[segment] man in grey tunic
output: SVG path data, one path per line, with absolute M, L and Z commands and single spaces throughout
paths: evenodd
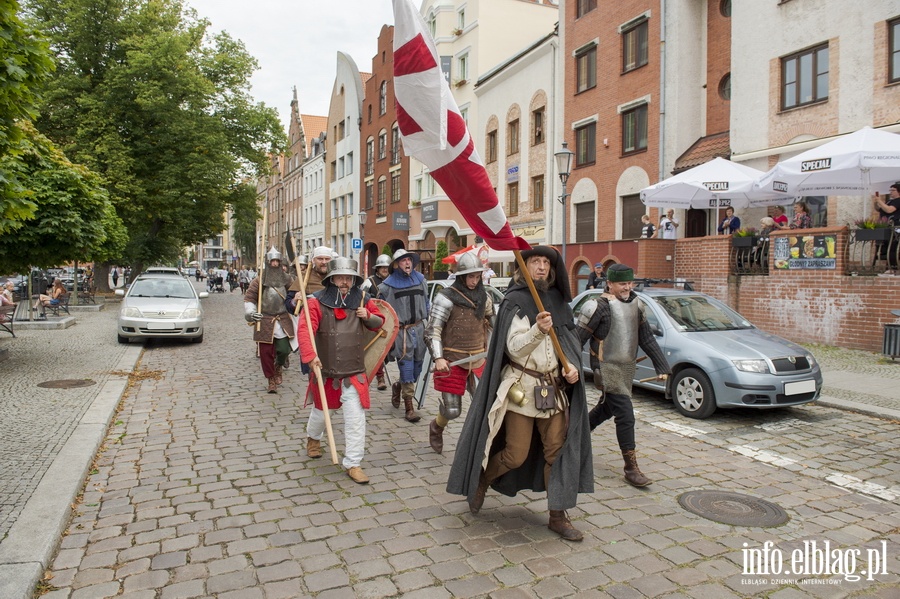
M 577 316 L 577 330 L 582 343 L 590 340 L 591 365 L 595 384 L 601 392 L 599 403 L 589 412 L 589 425 L 592 430 L 611 417 L 615 418 L 617 439 L 625 462 L 625 481 L 636 487 L 645 487 L 653 482 L 640 471 L 636 460 L 634 427 L 635 421 L 631 397 L 638 345 L 649 356 L 660 379 L 665 380 L 672 372 L 652 332 L 633 291 L 634 275 L 632 268 L 622 264 L 615 264 L 608 269 L 606 290 L 599 299 L 586 302 Z

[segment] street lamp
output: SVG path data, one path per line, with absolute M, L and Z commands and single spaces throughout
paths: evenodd
M 567 141 L 562 141 L 562 149 L 554 154 L 556 161 L 558 175 L 562 184 L 562 194 L 558 199 L 562 204 L 563 208 L 562 215 L 562 256 L 564 268 L 568 269 L 566 258 L 567 218 L 567 210 L 566 201 L 569 195 L 567 192 L 567 183 L 571 170 L 571 166 L 574 153 L 567 148 Z
M 362 271 L 362 275 L 364 278 L 368 275 L 366 261 L 367 254 L 365 248 L 364 233 L 364 229 L 367 221 L 368 215 L 365 210 L 361 210 L 358 215 L 359 226 L 360 230 L 361 252 L 360 266 Z

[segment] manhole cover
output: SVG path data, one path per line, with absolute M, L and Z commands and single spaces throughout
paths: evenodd
M 680 505 L 687 510 L 704 518 L 718 522 L 737 526 L 758 527 L 769 527 L 778 526 L 788 521 L 789 517 L 785 511 L 777 505 L 768 501 L 754 497 L 737 493 L 724 491 L 693 491 L 682 494 L 678 499 Z
M 37 384 L 38 387 L 47 388 L 66 389 L 91 386 L 95 384 L 95 381 L 90 379 L 63 379 L 61 380 L 54 380 L 42 382 Z

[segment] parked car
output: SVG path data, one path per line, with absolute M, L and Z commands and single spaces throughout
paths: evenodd
M 75 284 L 75 271 L 74 267 L 64 267 L 58 277 L 68 292 L 73 291 Z M 85 290 L 84 274 L 86 269 L 79 267 L 78 270 L 78 276 L 79 290 Z
M 173 275 L 184 276 L 180 269 L 176 267 L 162 266 L 152 266 L 145 269 L 143 273 L 150 274 L 175 274 Z
M 687 417 L 699 419 L 710 417 L 717 408 L 775 408 L 805 404 L 817 400 L 822 388 L 822 373 L 814 357 L 807 349 L 773 334 L 759 330 L 745 318 L 715 298 L 693 291 L 650 287 L 636 292 L 650 326 L 673 371 L 667 383 L 656 379 L 646 382 L 639 381 L 656 376 L 650 358 L 637 363 L 634 379 L 634 386 L 660 391 L 673 400 L 677 410 Z M 575 315 L 587 301 L 599 297 L 601 290 L 588 290 L 578 295 L 571 303 Z M 589 355 L 586 350 L 582 361 L 586 370 L 590 368 Z M 638 357 L 645 353 L 638 349 Z
M 452 284 L 452 280 L 442 279 L 426 281 L 428 292 L 429 302 L 432 302 L 436 294 L 439 290 L 449 286 Z M 502 292 L 490 285 L 485 285 L 485 288 L 490 295 L 494 304 L 496 314 L 496 307 L 504 297 Z
M 206 291 L 197 293 L 191 283 L 182 276 L 175 277 L 170 274 L 159 274 L 145 273 L 138 276 L 132 283 L 127 292 L 121 289 L 116 289 L 115 294 L 123 298 L 117 322 L 118 343 L 127 343 L 132 339 L 161 338 L 174 338 L 189 339 L 195 343 L 201 343 L 203 339 L 203 312 L 200 300 L 209 296 Z
M 46 291 L 52 283 L 52 278 L 47 271 L 39 269 L 33 269 L 31 272 L 31 291 L 32 295 L 46 293 Z M 17 298 L 22 298 L 26 297 L 28 289 L 28 279 L 27 275 L 21 274 L 6 277 L 6 279 L 14 282 L 14 292 Z

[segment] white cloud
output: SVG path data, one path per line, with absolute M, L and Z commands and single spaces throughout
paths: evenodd
M 242 40 L 248 51 L 258 62 L 260 68 L 251 79 L 253 98 L 277 110 L 283 123 L 288 123 L 293 86 L 297 87 L 300 113 L 327 116 L 336 68 L 336 52 L 341 51 L 351 56 L 361 72 L 370 72 L 373 57 L 377 50 L 377 38 L 384 24 L 394 24 L 391 0 L 259 0 L 255 3 L 244 0 L 188 0 L 188 4 L 211 23 L 210 32 L 227 31 L 232 37 Z

